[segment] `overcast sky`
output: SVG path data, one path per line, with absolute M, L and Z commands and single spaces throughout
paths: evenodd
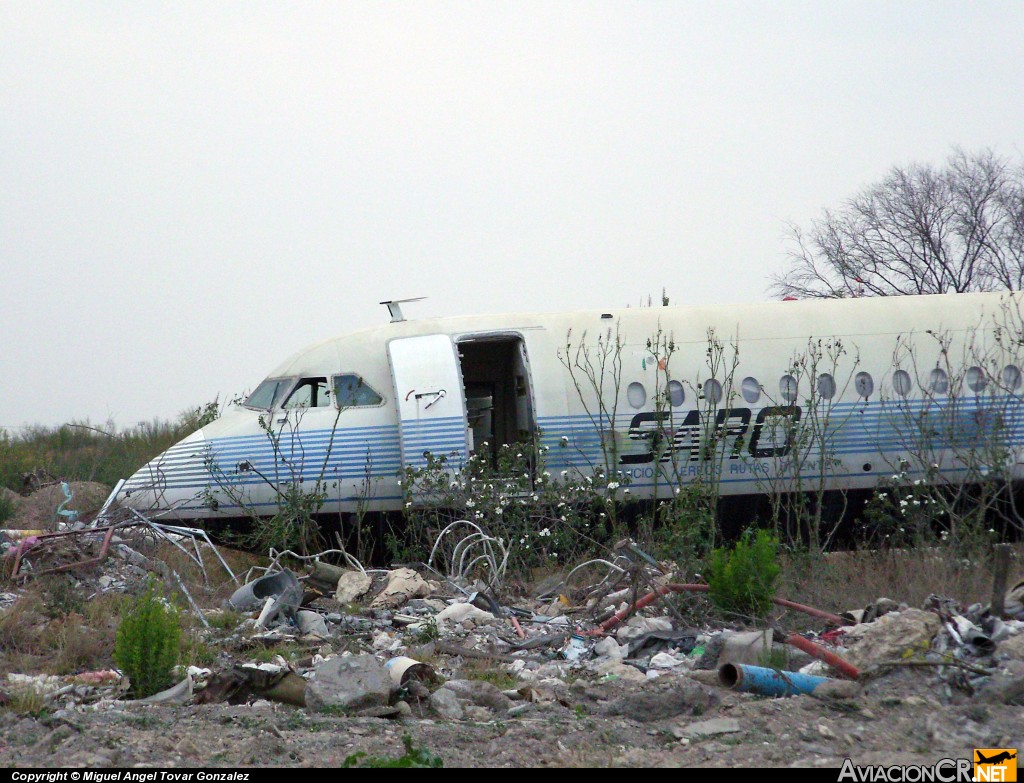
M 0 427 L 87 419 L 126 426 L 253 388 L 275 364 L 308 343 L 387 320 L 380 299 L 428 296 L 409 316 L 633 306 L 665 286 L 674 303 L 758 301 L 767 297 L 768 275 L 784 267 L 786 221 L 805 224 L 900 163 L 943 161 L 954 145 L 1020 157 L 1024 142 L 1024 2 L 549 2 L 269 3 L 29 2 L 3 0 L 0 17 Z

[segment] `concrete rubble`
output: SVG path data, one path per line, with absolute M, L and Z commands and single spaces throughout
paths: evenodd
M 624 569 L 623 584 L 603 585 L 604 595 L 567 591 L 562 584 L 544 597 L 532 597 L 481 582 L 442 576 L 430 568 L 401 567 L 373 572 L 353 567 L 318 570 L 300 561 L 238 581 L 223 610 L 204 608 L 202 638 L 217 651 L 217 663 L 181 671 L 176 687 L 150 701 L 154 710 L 177 704 L 267 704 L 316 714 L 426 721 L 494 722 L 545 714 L 617 716 L 641 725 L 672 721 L 669 733 L 681 743 L 744 733 L 742 722 L 719 712 L 724 698 L 758 699 L 757 691 L 735 694 L 724 687 L 718 673 L 725 665 L 769 668 L 823 679 L 812 697 L 835 704 L 851 704 L 870 684 L 912 669 L 934 686 L 938 698 L 969 698 L 980 704 L 1024 704 L 1024 610 L 1018 609 L 1020 584 L 1008 591 L 1005 617 L 993 617 L 983 605 L 963 607 L 947 597 L 932 596 L 919 608 L 882 598 L 868 607 L 848 610 L 837 623 L 801 616 L 803 633 L 784 632 L 777 626 L 709 625 L 703 614 L 692 617 L 656 597 L 634 612 L 631 603 L 652 584 L 656 593 L 675 584 L 668 574 L 646 574 L 642 591 L 633 588 Z M 0 701 L 31 690 L 62 716 L 125 705 L 126 678 L 115 670 L 64 677 L 0 674 Z M 112 539 L 111 556 L 97 563 L 88 585 L 97 593 L 125 588 L 158 568 L 125 528 Z M 27 582 L 6 583 L 0 596 L 0 613 L 10 609 Z M 27 576 L 50 561 L 32 555 L 25 557 Z M 7 551 L 24 538 L 8 536 Z M 827 726 L 813 741 L 829 739 Z M 83 544 L 94 557 L 95 540 Z

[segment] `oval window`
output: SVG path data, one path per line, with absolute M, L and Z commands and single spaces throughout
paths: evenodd
M 855 377 L 855 386 L 858 396 L 862 397 L 866 399 L 873 393 L 873 378 L 868 372 L 858 372 Z
M 817 383 L 817 388 L 819 396 L 824 399 L 832 399 L 836 392 L 836 384 L 832 375 L 828 373 L 824 373 L 819 376 Z
M 893 387 L 896 393 L 902 397 L 907 397 L 911 390 L 912 386 L 910 374 L 900 368 L 893 373 Z
M 1010 391 L 1015 391 L 1020 388 L 1022 381 L 1022 374 L 1020 369 L 1016 366 L 1011 364 L 1006 366 L 1002 372 L 1002 381 L 1005 388 Z
M 672 407 L 679 407 L 685 402 L 685 389 L 679 381 L 673 380 L 667 383 L 666 391 L 669 402 Z
M 627 399 L 629 403 L 633 408 L 638 409 L 643 407 L 646 401 L 646 391 L 644 385 L 638 382 L 631 382 L 627 388 Z
M 781 377 L 780 382 L 780 393 L 783 399 L 789 403 L 793 403 L 797 398 L 797 381 L 792 375 L 786 374 Z
M 761 386 L 755 377 L 747 377 L 743 379 L 741 386 L 741 392 L 745 401 L 752 404 L 759 401 L 761 394 Z
M 703 388 L 705 397 L 713 404 L 718 404 L 722 398 L 722 385 L 715 379 L 710 379 L 705 382 Z
M 967 385 L 973 392 L 978 393 L 982 392 L 986 387 L 988 382 L 983 369 L 976 366 L 972 366 L 967 370 L 965 378 Z
M 934 394 L 947 394 L 949 387 L 949 381 L 948 376 L 945 371 L 940 368 L 935 368 L 930 371 L 928 385 L 928 391 Z

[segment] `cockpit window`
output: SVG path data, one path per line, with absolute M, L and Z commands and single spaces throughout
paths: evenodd
M 383 398 L 359 376 L 354 374 L 346 374 L 333 377 L 337 405 L 342 409 L 351 407 L 370 406 L 377 406 L 383 402 Z
M 243 405 L 247 407 L 267 410 L 271 409 L 292 383 L 292 379 L 265 379 L 245 401 Z
M 325 407 L 330 405 L 330 401 L 326 376 L 316 378 L 303 378 L 288 397 L 282 407 L 286 409 L 305 408 Z

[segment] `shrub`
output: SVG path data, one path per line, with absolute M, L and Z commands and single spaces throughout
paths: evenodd
M 128 605 L 123 615 L 116 634 L 114 657 L 117 664 L 130 679 L 132 695 L 138 698 L 145 698 L 161 691 L 173 684 L 172 668 L 179 663 L 181 644 L 181 632 L 178 622 L 177 611 L 164 598 L 155 581 L 151 579 L 142 595 Z
M 717 608 L 724 612 L 750 618 L 763 618 L 771 608 L 775 585 L 781 569 L 777 561 L 778 539 L 766 530 L 758 531 L 754 537 L 748 529 L 736 543 L 733 549 L 717 548 L 712 554 L 708 578 L 711 599 Z

